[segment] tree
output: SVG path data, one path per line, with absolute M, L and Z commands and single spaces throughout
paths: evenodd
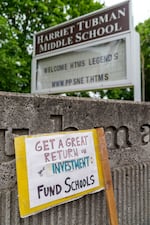
M 145 99 L 146 101 L 150 101 L 150 18 L 146 20 L 145 19 L 144 23 L 140 23 L 136 28 L 140 35 L 141 53 L 141 58 L 142 70 L 142 74 L 144 79 L 144 83 L 143 84 L 145 87 Z
M 127 88 L 120 88 L 106 89 L 90 91 L 86 91 L 78 92 L 67 93 L 67 96 L 71 96 L 84 97 L 92 97 L 104 99 L 110 99 L 127 100 L 132 100 L 134 99 L 134 95 L 133 88 L 129 87 Z
M 15 32 L 16 32 L 14 28 L 9 26 L 6 19 L 0 16 L 0 53 L 1 57 L 0 64 L 0 90 L 3 90 L 8 91 L 12 89 L 15 91 L 21 90 L 22 86 L 25 82 L 21 75 L 21 65 L 25 64 L 24 63 L 24 60 L 20 59 L 21 50 L 15 37 Z
M 98 3 L 93 0 L 33 0 L 0 0 L 0 51 L 2 59 L 3 59 L 0 64 L 0 90 L 7 91 L 30 92 L 31 70 L 31 63 L 32 45 L 34 32 L 36 32 L 55 25 L 63 22 L 69 19 L 71 19 L 90 12 L 94 10 L 102 8 L 103 4 Z

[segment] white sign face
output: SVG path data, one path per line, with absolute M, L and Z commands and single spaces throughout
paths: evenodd
M 83 90 L 91 90 L 95 88 L 95 87 L 100 88 L 101 86 L 105 86 L 109 82 L 121 80 L 126 80 L 126 43 L 125 39 L 116 40 L 99 45 L 88 47 L 84 49 L 78 50 L 61 55 L 51 57 L 46 59 L 42 59 L 38 61 L 37 80 L 37 90 L 47 91 L 45 92 L 53 93 L 66 92 L 66 88 L 68 91 Z
M 87 131 L 87 132 L 80 133 L 59 134 L 52 136 L 42 136 L 38 137 L 26 138 L 25 142 L 26 144 L 26 152 L 27 168 L 28 180 L 29 196 L 30 208 L 38 206 L 61 198 L 65 198 L 79 193 L 98 186 L 100 185 L 95 151 L 93 139 L 92 132 Z

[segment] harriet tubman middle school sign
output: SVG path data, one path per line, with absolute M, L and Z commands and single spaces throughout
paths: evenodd
M 129 0 L 111 7 L 102 9 L 78 18 L 40 32 L 36 33 L 34 37 L 34 52 L 32 64 L 32 93 L 61 93 L 75 91 L 99 89 L 126 86 L 136 86 L 139 73 L 139 41 L 137 35 L 133 29 L 132 22 L 131 7 L 131 3 Z
M 17 178 L 20 214 L 22 218 L 31 215 L 49 208 L 78 198 L 90 193 L 104 189 L 104 184 L 101 164 L 98 137 L 95 129 L 71 132 L 65 132 L 41 135 L 29 136 L 21 136 L 15 138 L 16 163 L 17 169 Z

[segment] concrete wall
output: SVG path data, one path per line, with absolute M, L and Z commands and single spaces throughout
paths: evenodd
M 1 93 L 0 96 L 0 225 L 80 225 L 105 225 L 109 224 L 107 219 L 108 217 L 104 191 L 84 197 L 80 199 L 51 209 L 30 217 L 23 219 L 19 218 L 16 180 L 15 161 L 15 157 L 13 143 L 13 139 L 14 135 L 32 134 L 43 133 L 66 130 L 86 129 L 96 127 L 104 127 L 105 131 L 112 171 L 114 185 L 115 197 L 117 202 L 119 221 L 120 225 L 150 225 L 150 104 L 142 103 L 137 103 L 121 101 L 108 101 L 52 96 L 25 95 L 6 93 Z

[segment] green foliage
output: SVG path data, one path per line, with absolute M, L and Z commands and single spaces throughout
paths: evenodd
M 82 97 L 90 97 L 90 93 L 87 91 L 83 91 L 79 92 L 73 92 L 67 93 L 67 96 Z
M 105 4 L 101 4 L 92 0 L 75 0 L 73 1 L 68 0 L 64 1 L 65 3 L 65 8 L 66 12 L 70 19 L 72 19 L 88 13 L 91 12 L 92 12 L 103 7 L 104 5 Z
M 145 78 L 145 99 L 146 101 L 150 101 L 150 17 L 147 21 L 146 19 L 144 23 L 140 23 L 136 28 L 140 35 L 141 51 L 141 63 L 143 67 L 143 71 Z
M 24 62 L 24 60 L 21 60 L 20 55 L 22 51 L 18 44 L 18 42 L 15 37 L 15 30 L 14 28 L 9 26 L 6 19 L 2 17 L 0 17 L 0 54 L 1 58 L 0 63 L 0 90 L 2 90 L 9 91 L 13 89 L 15 91 L 21 90 L 23 85 L 24 85 L 24 80 L 21 76 L 21 66 Z
M 127 88 L 118 88 L 103 90 L 87 91 L 77 92 L 73 92 L 67 93 L 67 96 L 84 97 L 91 97 L 105 99 L 110 99 L 127 100 L 133 100 L 134 98 L 134 92 L 133 88 L 129 87 Z
M 116 88 L 114 89 L 110 89 L 106 91 L 105 92 L 105 96 L 102 98 L 115 99 L 128 100 L 132 100 L 134 99 L 133 88 Z
M 85 14 L 94 10 L 102 8 L 103 5 L 93 0 L 27 0 L 0 0 L 0 52 L 1 56 L 0 69 L 0 90 L 7 91 L 26 92 L 30 92 L 31 72 L 31 60 L 33 36 L 34 32 L 40 31 L 47 28 L 63 22 L 69 19 Z

